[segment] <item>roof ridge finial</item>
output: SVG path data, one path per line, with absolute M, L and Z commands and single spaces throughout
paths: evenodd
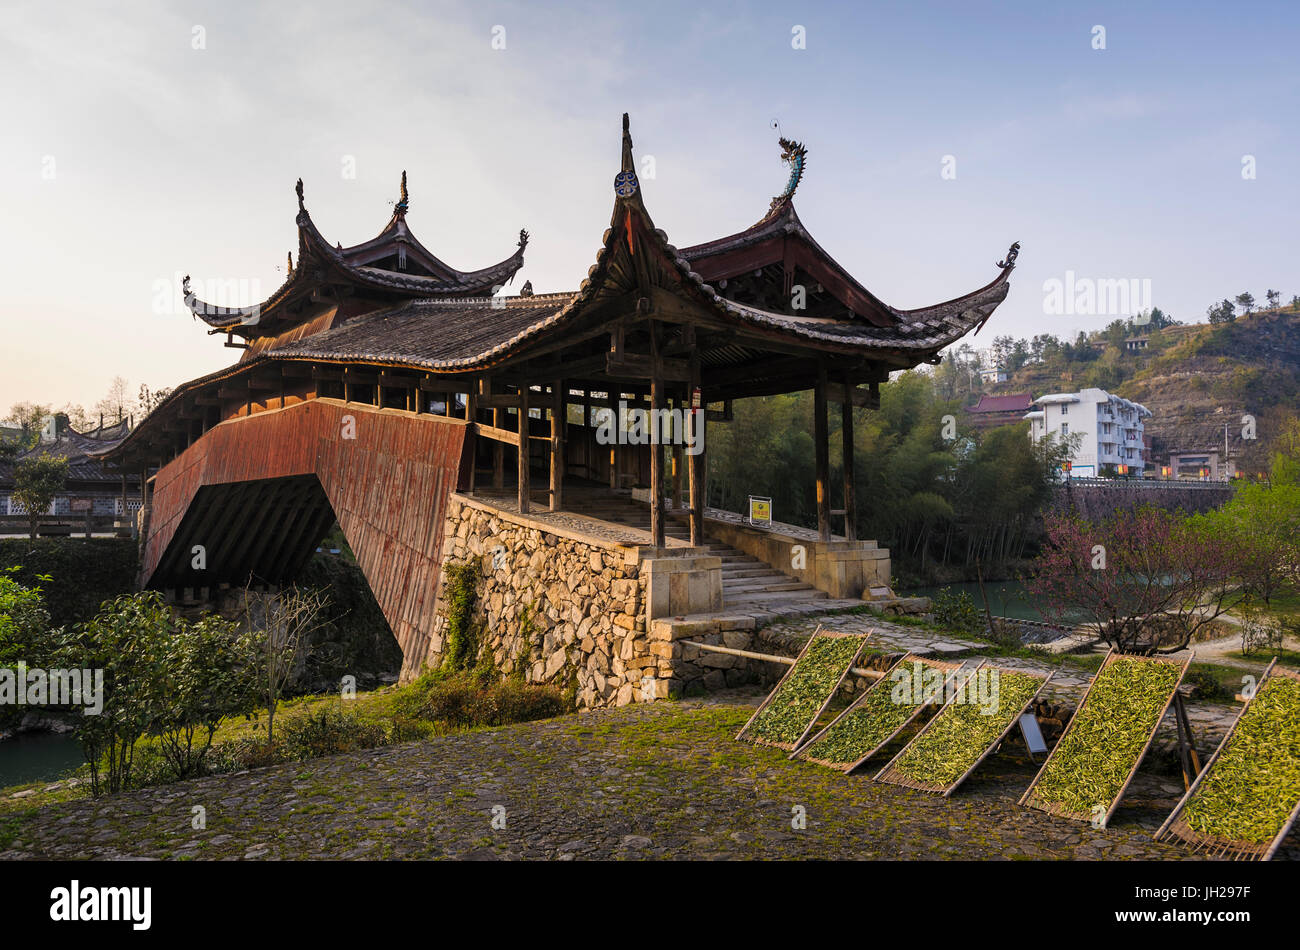
M 616 196 L 620 198 L 630 198 L 639 192 L 639 184 L 635 171 L 635 164 L 632 151 L 633 145 L 629 129 L 629 114 L 623 113 L 622 155 L 621 169 L 616 175 L 614 184 Z
M 1007 254 L 1003 260 L 997 262 L 996 266 L 1003 270 L 1014 268 L 1015 264 L 1020 248 L 1020 241 L 1015 241 L 1010 247 Z
M 302 178 L 298 177 L 295 188 L 300 212 L 301 211 L 305 211 L 304 196 L 304 187 Z
M 294 269 L 293 264 L 292 253 L 291 251 L 287 253 L 287 275 L 292 277 Z
M 400 215 L 404 215 L 409 207 L 409 197 L 407 185 L 407 173 L 405 169 L 402 172 L 400 186 L 400 199 L 394 210 Z
M 802 143 L 782 136 L 778 140 L 782 150 L 781 160 L 791 166 L 790 176 L 782 193 L 773 199 L 768 212 L 775 211 L 780 204 L 791 200 L 803 176 L 806 161 L 807 149 Z
M 633 148 L 633 143 L 630 134 L 630 129 L 629 114 L 625 112 L 622 117 L 622 160 L 621 171 L 635 171 L 635 166 L 632 152 Z

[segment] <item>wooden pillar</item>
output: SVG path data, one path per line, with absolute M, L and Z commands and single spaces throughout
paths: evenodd
M 842 439 L 845 523 L 844 535 L 847 540 L 856 540 L 856 512 L 855 489 L 854 448 L 854 419 L 852 395 L 853 388 L 849 375 L 843 377 L 844 399 L 842 406 Z
M 592 476 L 592 469 L 591 458 L 593 441 L 591 395 L 590 389 L 585 389 L 583 393 L 583 431 L 582 435 L 583 443 L 583 465 L 584 477 L 590 480 Z
M 814 410 L 814 427 L 817 516 L 819 539 L 824 542 L 829 541 L 831 537 L 829 487 L 829 439 L 827 413 L 827 373 L 824 365 L 819 365 L 815 387 Z
M 611 416 L 611 430 L 614 436 L 614 440 L 609 447 L 609 460 L 610 466 L 609 485 L 610 489 L 618 489 L 618 439 L 621 421 L 619 417 L 618 394 L 612 388 L 607 394 L 607 399 Z
M 650 487 L 651 525 L 652 543 L 657 547 L 663 547 L 665 543 L 665 531 L 663 507 L 663 496 L 664 478 L 663 467 L 664 451 L 661 442 L 662 433 L 660 427 L 663 404 L 663 380 L 656 375 L 651 381 L 650 420 L 651 439 L 650 450 L 650 466 L 651 470 Z
M 518 431 L 518 462 L 517 471 L 519 512 L 526 515 L 529 511 L 530 468 L 529 463 L 529 403 L 530 391 L 527 382 L 520 384 L 520 395 Z
M 705 443 L 706 413 L 702 396 L 698 412 L 695 411 L 695 392 L 701 388 L 700 365 L 697 351 L 692 350 L 689 360 L 689 383 L 688 404 L 691 441 L 694 451 L 688 457 L 688 474 L 690 513 L 689 517 L 691 546 L 702 546 L 704 535 L 703 529 L 705 501 Z
M 477 448 L 479 441 L 476 434 L 477 430 L 476 426 L 472 426 L 467 430 L 466 441 L 466 448 L 470 455 L 469 489 L 471 493 L 475 490 L 478 466 L 477 461 Z M 476 423 L 477 419 L 478 392 L 481 385 L 480 380 L 474 379 L 470 381 L 466 404 L 466 419 L 468 423 Z
M 682 506 L 682 475 L 684 451 L 681 443 L 678 441 L 673 444 L 672 455 L 672 497 L 674 510 L 679 510 Z M 689 407 L 683 409 L 684 413 L 689 413 Z M 688 424 L 684 415 L 683 420 L 684 424 Z
M 550 511 L 562 511 L 562 488 L 564 475 L 565 427 L 566 420 L 565 387 L 562 380 L 555 380 L 552 385 L 550 456 Z
M 493 444 L 493 490 L 502 491 L 504 487 L 504 443 L 494 439 Z M 498 429 L 504 429 L 507 417 L 506 409 L 496 407 L 493 411 L 493 426 Z

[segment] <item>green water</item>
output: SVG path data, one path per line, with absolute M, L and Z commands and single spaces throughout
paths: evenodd
M 1051 623 L 1053 618 L 1044 616 L 1037 607 L 1039 599 L 1029 592 L 1020 581 L 985 581 L 984 588 L 990 611 L 996 616 Z M 967 593 L 980 611 L 985 609 L 978 582 L 964 582 L 935 587 L 918 588 L 908 591 L 908 595 L 932 597 L 942 591 Z
M 0 741 L 0 788 L 37 781 L 53 781 L 64 777 L 84 763 L 80 744 L 71 734 L 31 733 Z

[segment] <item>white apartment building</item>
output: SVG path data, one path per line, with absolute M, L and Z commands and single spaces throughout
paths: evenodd
M 1097 388 L 1089 388 L 1076 393 L 1049 394 L 1034 400 L 1039 409 L 1027 413 L 1024 418 L 1030 421 L 1030 436 L 1036 443 L 1050 436 L 1060 440 L 1076 434 L 1083 438 L 1071 456 L 1071 477 L 1096 477 L 1109 467 L 1117 471 L 1123 466 L 1128 466 L 1128 474 L 1141 477 L 1145 469 L 1144 420 L 1153 414 L 1145 407 Z

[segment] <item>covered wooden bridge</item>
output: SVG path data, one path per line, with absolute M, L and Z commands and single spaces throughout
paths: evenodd
M 935 360 L 941 349 L 984 323 L 1006 295 L 1018 247 L 1014 244 L 991 282 L 966 296 L 920 309 L 900 310 L 883 303 L 844 270 L 806 231 L 793 207 L 806 156 L 804 146 L 782 139 L 789 183 L 756 224 L 734 235 L 678 250 L 656 226 L 645 205 L 625 115 L 621 165 L 614 177 L 613 212 L 588 276 L 574 293 L 502 295 L 522 265 L 529 234 L 522 230 L 512 255 L 479 271 L 456 271 L 423 246 L 409 230 L 406 175 L 392 217 L 375 238 L 349 248 L 330 244 L 314 226 L 298 182 L 298 250 L 285 283 L 266 300 L 250 306 L 213 306 L 184 287 L 190 310 L 243 356 L 231 367 L 181 385 L 106 458 L 145 485 L 141 585 L 175 590 L 290 581 L 337 519 L 404 651 L 408 669 L 425 663 L 435 612 L 447 499 L 453 491 L 490 496 L 516 514 L 565 510 L 567 490 L 649 484 L 649 544 L 665 545 L 664 496 L 675 469 L 692 546 L 704 541 L 707 425 L 728 420 L 733 400 L 808 389 L 815 390 L 818 537 L 830 541 L 833 515 L 844 514 L 847 540 L 854 539 L 852 407 L 878 405 L 878 387 L 891 372 Z M 627 408 L 678 412 L 686 427 L 671 446 L 605 444 L 600 424 L 627 420 Z M 829 492 L 828 402 L 842 406 L 845 496 L 834 508 Z

